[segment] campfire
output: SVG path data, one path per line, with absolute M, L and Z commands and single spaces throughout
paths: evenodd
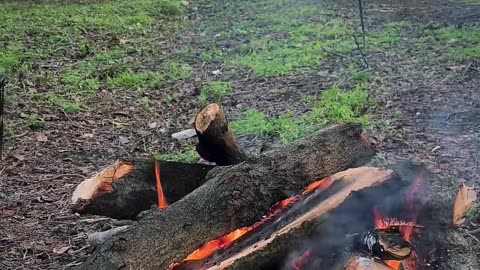
M 354 125 L 339 125 L 324 129 L 303 140 L 283 148 L 279 148 L 255 158 L 248 159 L 236 140 L 220 107 L 212 103 L 200 111 L 194 124 L 199 142 L 197 150 L 203 158 L 220 166 L 159 161 L 120 161 L 79 185 L 72 198 L 73 208 L 76 212 L 100 214 L 118 218 L 132 218 L 155 203 L 159 210 L 150 211 L 137 225 L 119 233 L 103 244 L 80 269 L 119 269 L 123 267 L 143 269 L 194 270 L 235 269 L 266 269 L 311 270 L 316 269 L 349 270 L 377 269 L 416 270 L 432 268 L 441 263 L 436 245 L 455 232 L 453 224 L 457 224 L 476 198 L 474 193 L 465 186 L 461 191 L 451 215 L 447 219 L 437 213 L 445 213 L 445 204 L 439 202 L 430 192 L 430 178 L 435 177 L 421 166 L 406 162 L 390 169 L 359 166 L 375 153 L 362 129 Z M 179 178 L 183 172 L 187 177 Z

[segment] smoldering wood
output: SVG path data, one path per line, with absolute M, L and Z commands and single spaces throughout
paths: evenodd
M 201 157 L 220 166 L 237 164 L 247 159 L 246 155 L 238 143 L 237 140 L 228 124 L 225 114 L 218 104 L 213 103 L 202 108 L 196 117 L 194 126 L 199 141 L 196 147 L 197 151 Z
M 253 235 L 254 238 L 261 237 L 256 241 L 250 242 L 246 247 L 238 243 L 234 246 L 239 250 L 231 249 L 225 258 L 215 255 L 216 259 L 208 261 L 206 266 L 192 268 L 188 267 L 179 268 L 174 270 L 187 270 L 198 269 L 209 270 L 232 269 L 240 270 L 255 269 L 282 269 L 292 263 L 287 260 L 280 260 L 275 258 L 287 258 L 293 247 L 298 247 L 303 239 L 313 239 L 320 234 L 332 235 L 337 234 L 335 238 L 335 248 L 342 248 L 351 245 L 351 239 L 346 238 L 344 234 L 334 232 L 338 226 L 334 223 L 342 219 L 340 215 L 336 213 L 337 209 L 342 208 L 344 203 L 357 204 L 351 197 L 352 192 L 368 189 L 374 189 L 380 196 L 388 194 L 394 189 L 407 185 L 409 181 L 402 181 L 391 171 L 386 171 L 375 168 L 362 167 L 355 169 L 351 169 L 337 174 L 332 177 L 338 180 L 324 193 L 307 198 L 307 200 L 320 201 L 305 213 L 298 217 L 288 221 L 286 225 L 266 235 Z M 320 250 L 328 253 L 327 257 L 331 257 L 334 246 Z M 280 219 L 284 220 L 289 217 L 283 214 Z M 300 209 L 307 207 L 307 201 Z M 272 262 L 282 264 L 272 266 Z M 340 269 L 342 264 L 333 269 Z M 317 242 L 322 243 L 321 237 Z M 388 189 L 382 185 L 389 185 Z M 244 239 L 247 243 L 250 239 Z M 231 257 L 228 254 L 235 254 Z
M 99 192 L 94 192 L 93 196 L 88 196 L 76 195 L 74 192 L 72 209 L 81 214 L 93 214 L 111 217 L 118 219 L 134 219 L 140 212 L 151 208 L 152 205 L 156 205 L 158 200 L 157 196 L 154 166 L 154 160 L 146 160 L 139 159 L 128 161 L 120 161 L 133 166 L 133 171 L 123 176 L 119 179 L 106 183 L 95 188 Z M 167 161 L 160 161 L 161 182 L 163 190 L 169 204 L 172 204 L 205 183 L 207 172 L 214 167 L 209 165 Z M 108 189 L 102 192 L 100 189 Z
M 398 230 L 383 230 L 371 229 L 373 230 L 359 234 L 357 239 L 359 246 L 362 246 L 364 250 L 368 252 L 373 256 L 377 257 L 383 260 L 403 260 L 409 257 L 411 253 L 412 249 L 412 244 L 404 240 L 402 236 Z
M 346 169 L 360 165 L 369 160 L 374 151 L 363 135 L 361 127 L 354 125 L 336 125 L 321 130 L 304 139 L 290 145 L 267 152 L 254 159 L 229 167 L 218 167 L 211 170 L 207 176 L 208 181 L 193 192 L 164 210 L 155 211 L 140 221 L 138 225 L 113 237 L 103 245 L 82 265 L 77 269 L 119 269 L 123 268 L 146 269 L 166 269 L 172 262 L 180 262 L 189 254 L 206 242 L 215 239 L 241 227 L 249 226 L 262 218 L 269 208 L 277 202 L 287 197 L 286 192 L 298 192 L 312 182 Z

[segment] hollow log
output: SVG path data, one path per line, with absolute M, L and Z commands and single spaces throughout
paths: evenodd
M 108 240 L 83 264 L 77 269 L 166 269 L 171 263 L 181 261 L 204 243 L 222 236 L 238 228 L 249 226 L 262 218 L 268 209 L 277 202 L 287 197 L 287 193 L 298 192 L 312 182 L 346 169 L 360 165 L 369 160 L 374 152 L 364 136 L 360 127 L 355 125 L 336 125 L 321 130 L 304 139 L 285 147 L 274 149 L 261 155 L 257 158 L 229 167 L 218 167 L 211 170 L 207 176 L 208 181 L 193 192 L 164 210 L 153 211 L 136 225 Z
M 202 158 L 208 161 L 213 162 L 220 166 L 237 164 L 247 159 L 246 155 L 239 145 L 232 131 L 229 126 L 224 112 L 218 104 L 213 103 L 204 107 L 196 116 L 194 126 L 199 141 L 196 147 L 197 151 Z
M 140 212 L 148 209 L 157 203 L 157 196 L 154 164 L 153 160 L 138 160 L 128 161 L 117 161 L 112 165 L 106 168 L 93 177 L 86 180 L 79 184 L 73 194 L 72 199 L 72 210 L 81 214 L 93 214 L 106 216 L 118 219 L 134 219 Z M 161 173 L 161 182 L 164 193 L 168 203 L 172 204 L 203 184 L 206 180 L 205 175 L 214 166 L 167 161 L 160 161 Z

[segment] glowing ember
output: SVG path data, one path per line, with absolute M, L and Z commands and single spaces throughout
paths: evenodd
M 321 180 L 316 181 L 309 185 L 300 195 L 296 195 L 283 200 L 273 205 L 267 213 L 265 218 L 253 224 L 252 226 L 240 228 L 226 235 L 206 243 L 205 245 L 191 253 L 183 262 L 189 261 L 206 259 L 214 254 L 218 251 L 226 249 L 233 245 L 235 241 L 236 241 L 247 233 L 259 227 L 274 217 L 288 206 L 299 200 L 300 196 L 310 193 L 317 190 L 322 191 L 328 188 L 333 182 L 333 178 L 327 177 Z M 174 263 L 168 269 L 175 270 L 179 263 Z
M 158 205 L 160 209 L 164 209 L 168 207 L 168 204 L 163 192 L 163 189 L 161 184 L 160 175 L 160 165 L 159 161 L 155 160 L 155 173 L 157 190 L 158 198 Z

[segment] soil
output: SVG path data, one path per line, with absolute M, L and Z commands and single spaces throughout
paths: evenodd
M 189 82 L 168 85 L 157 95 L 149 96 L 155 103 L 155 114 L 150 114 L 139 108 L 135 100 L 140 97 L 132 92 L 102 92 L 96 98 L 92 112 L 69 115 L 55 108 L 36 108 L 38 114 L 42 116 L 48 125 L 40 133 L 28 130 L 8 138 L 0 168 L 0 269 L 61 269 L 77 265 L 85 259 L 91 249 L 86 242 L 86 234 L 116 226 L 114 220 L 93 216 L 78 216 L 69 210 L 70 197 L 75 186 L 117 158 L 148 156 L 148 148 L 169 152 L 182 149 L 185 145 L 171 138 L 170 134 L 190 127 L 189 123 L 200 107 L 197 96 L 201 81 L 214 77 L 209 71 L 221 69 L 221 64 L 192 60 L 198 72 Z M 372 94 L 378 101 L 378 105 L 368 110 L 375 122 L 389 120 L 393 123 L 387 128 L 375 127 L 370 133 L 380 152 L 371 164 L 385 166 L 406 159 L 421 163 L 438 175 L 440 180 L 432 185 L 450 197 L 461 182 L 479 188 L 480 182 L 480 59 L 466 61 L 455 66 L 449 66 L 423 51 L 417 51 L 404 39 L 398 47 L 405 48 L 406 54 L 392 55 L 385 53 L 368 54 L 368 62 L 377 79 L 371 85 Z M 331 85 L 351 86 L 353 81 L 334 71 L 345 67 L 347 59 L 333 55 L 316 71 L 297 71 L 288 76 L 277 78 L 259 78 L 246 71 L 239 71 L 230 78 L 235 94 L 221 103 L 230 120 L 238 119 L 247 108 L 255 108 L 273 115 L 279 115 L 289 110 L 300 114 L 309 111 L 301 99 L 304 94 L 317 95 Z M 368 1 L 367 29 L 389 21 L 402 20 L 450 25 L 479 25 L 480 6 L 463 4 L 459 1 L 375 1 Z M 28 99 L 7 107 L 7 120 L 21 117 L 22 112 L 33 106 Z M 353 18 L 359 13 L 352 4 L 336 1 L 328 4 Z M 192 22 L 209 20 L 208 8 L 200 8 L 188 17 Z M 195 40 L 201 29 L 191 29 L 182 42 L 191 42 L 193 50 L 202 47 Z M 175 99 L 171 105 L 160 101 L 169 94 Z M 465 225 L 471 229 L 478 226 L 479 218 Z M 480 244 L 469 238 L 472 247 L 480 251 Z M 11 82 L 7 87 L 7 92 L 16 82 Z M 250 139 L 241 139 L 248 144 Z

